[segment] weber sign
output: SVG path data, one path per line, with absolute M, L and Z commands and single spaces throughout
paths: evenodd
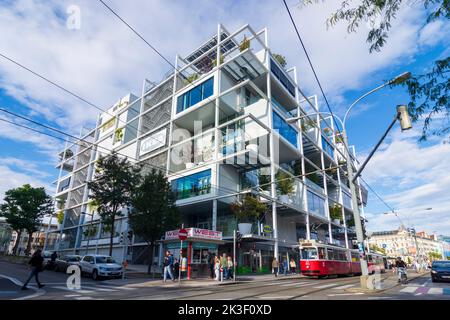
M 201 240 L 199 239 L 208 240 L 222 240 L 222 232 L 218 231 L 204 229 L 194 228 L 186 228 L 185 230 L 187 233 L 187 240 Z M 170 231 L 165 232 L 165 240 L 179 240 L 179 230 L 174 230 Z

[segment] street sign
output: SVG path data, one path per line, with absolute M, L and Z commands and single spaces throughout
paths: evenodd
M 178 236 L 180 240 L 186 240 L 188 235 L 188 233 L 186 229 L 180 229 L 178 233 Z
M 272 233 L 272 231 L 273 231 L 271 226 L 269 225 L 264 225 L 263 230 L 264 233 Z

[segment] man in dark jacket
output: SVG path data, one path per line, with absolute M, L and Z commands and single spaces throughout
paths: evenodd
M 28 264 L 30 264 L 32 269 L 28 278 L 21 289 L 24 290 L 28 290 L 27 285 L 32 278 L 34 276 L 39 288 L 41 288 L 45 286 L 39 282 L 38 273 L 42 271 L 43 269 L 43 263 L 44 259 L 41 255 L 41 250 L 39 249 L 38 248 L 29 261 Z
M 206 256 L 206 260 L 207 264 L 210 274 L 211 279 L 213 279 L 215 278 L 214 271 L 214 259 L 210 251 L 208 251 Z

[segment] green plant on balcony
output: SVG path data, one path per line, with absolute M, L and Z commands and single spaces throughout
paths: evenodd
M 83 235 L 87 238 L 95 237 L 93 236 L 97 235 L 98 228 L 96 227 L 98 226 L 93 225 L 89 225 L 91 226 L 87 226 L 85 230 L 83 231 Z
M 56 217 L 59 224 L 62 225 L 64 220 L 64 214 L 63 210 L 59 210 L 57 213 Z
M 269 172 L 262 172 L 262 169 L 260 169 L 258 175 L 258 183 L 261 189 L 266 191 L 270 191 L 270 181 L 271 183 L 270 174 L 267 173 Z
M 349 227 L 354 227 L 355 225 L 355 221 L 353 216 L 349 219 L 347 219 L 347 221 L 346 226 Z
M 335 139 L 336 143 L 343 143 L 343 139 L 342 136 L 338 135 L 336 135 Z
M 312 120 L 308 118 L 308 119 L 303 121 L 301 125 L 301 128 L 304 133 L 308 132 L 310 129 L 315 127 L 315 121 Z
M 116 129 L 114 136 L 114 144 L 119 142 L 123 140 L 122 139 L 124 134 L 123 132 L 123 128 L 120 128 Z
M 287 63 L 285 56 L 282 56 L 284 55 L 274 53 L 273 55 L 272 55 L 277 62 L 284 68 L 286 67 Z
M 230 204 L 230 209 L 240 223 L 253 223 L 263 215 L 266 210 L 266 205 L 257 198 L 251 195 L 245 195 L 241 202 L 237 201 Z
M 315 183 L 315 184 L 319 184 L 319 177 L 317 173 L 315 172 L 307 174 L 307 178 L 311 181 Z
M 342 224 L 342 206 L 338 204 L 336 204 L 332 207 L 329 207 L 330 218 L 331 220 L 335 220 L 338 219 Z
M 199 78 L 199 77 L 198 73 L 194 73 L 192 74 L 185 79 L 185 83 L 188 84 L 192 83 L 193 82 Z
M 221 53 L 220 55 L 220 59 L 219 61 L 220 65 L 224 63 L 224 57 Z M 217 59 L 213 59 L 215 60 L 212 60 L 212 66 L 215 67 L 217 66 Z
M 240 52 L 242 52 L 250 47 L 250 41 L 244 34 L 244 37 L 239 46 Z
M 99 205 L 98 204 L 95 200 L 90 200 L 87 205 L 88 206 L 88 210 L 92 213 L 96 211 Z
M 331 136 L 332 132 L 333 131 L 329 128 L 327 127 L 323 129 L 324 134 L 329 137 Z
M 283 171 L 279 170 L 276 175 L 277 185 L 276 183 L 277 189 L 281 195 L 288 195 L 294 192 L 294 181 L 291 177 L 290 175 Z

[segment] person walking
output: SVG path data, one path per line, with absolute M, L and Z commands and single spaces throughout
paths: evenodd
M 173 257 L 170 252 L 171 251 L 166 251 L 166 256 L 165 254 L 164 262 L 163 267 L 164 265 L 163 274 L 163 282 L 166 282 L 167 276 L 168 274 L 173 282 L 174 281 L 175 281 L 172 271 L 173 265 L 174 262 Z
M 279 264 L 278 260 L 275 257 L 272 262 L 272 269 L 275 276 L 276 277 L 278 276 Z
M 180 270 L 180 267 L 179 260 L 175 258 L 174 261 L 174 270 L 173 274 L 175 279 L 178 279 Z
M 288 264 L 287 259 L 283 259 L 282 267 L 283 269 L 283 273 L 286 277 L 288 269 Z
M 233 262 L 230 255 L 229 257 L 228 255 L 227 260 L 227 280 L 228 280 L 232 279 L 233 275 Z
M 220 268 L 221 264 L 220 263 L 220 259 L 216 256 L 215 255 L 214 262 L 215 279 L 217 281 L 221 280 L 220 279 Z
M 206 256 L 206 260 L 210 273 L 210 278 L 213 279 L 215 278 L 215 263 L 214 258 L 210 251 L 208 251 Z
M 24 284 L 21 289 L 24 290 L 28 290 L 27 286 L 29 282 L 32 278 L 34 276 L 39 289 L 45 286 L 39 282 L 38 273 L 43 271 L 43 262 L 44 260 L 41 254 L 41 250 L 37 249 L 28 263 L 31 267 L 32 269 L 28 278 Z
M 228 271 L 227 264 L 227 257 L 226 253 L 223 253 L 222 257 L 220 258 L 221 276 L 221 280 L 227 279 L 228 275 L 227 269 Z
M 294 274 L 296 273 L 296 263 L 294 259 L 292 258 L 291 257 L 290 265 L 291 273 Z

